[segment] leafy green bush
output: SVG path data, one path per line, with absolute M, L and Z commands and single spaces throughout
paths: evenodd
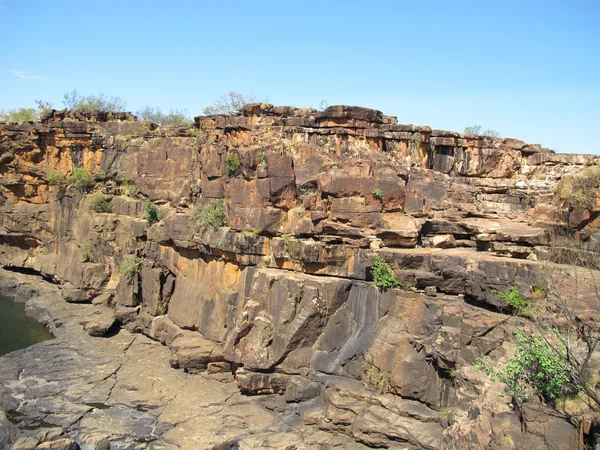
M 58 186 L 65 185 L 67 182 L 66 175 L 62 172 L 58 170 L 51 170 L 47 173 L 46 178 L 49 186 Z
M 505 292 L 498 291 L 497 294 L 505 303 L 516 311 L 523 312 L 529 305 L 527 301 L 521 297 L 519 291 L 516 287 L 512 287 L 511 289 Z
M 133 275 L 138 273 L 138 268 L 140 261 L 141 263 L 141 258 L 133 254 L 128 254 L 123 257 L 120 264 L 119 263 L 118 272 L 123 275 Z
M 91 208 L 94 212 L 101 213 L 108 213 L 112 212 L 112 205 L 105 197 L 101 192 L 96 192 L 89 195 L 88 200 Z
M 195 218 L 198 220 L 201 227 L 209 227 L 217 228 L 227 226 L 226 203 L 226 199 L 214 199 L 207 203 L 199 206 L 195 209 L 194 214 Z
M 225 158 L 225 165 L 227 170 L 230 175 L 236 174 L 237 173 L 239 169 L 241 164 L 239 159 L 237 155 L 233 153 L 228 153 Z
M 387 290 L 388 288 L 392 288 L 398 286 L 398 282 L 396 279 L 390 266 L 386 261 L 379 257 L 375 257 L 371 270 L 376 286 L 383 290 Z
M 566 349 L 562 346 L 551 348 L 541 334 L 535 334 L 527 335 L 520 331 L 515 333 L 518 344 L 513 357 L 503 369 L 496 373 L 498 379 L 507 385 L 511 394 L 519 401 L 523 401 L 535 394 L 541 397 L 552 406 L 558 398 L 566 394 L 576 393 L 579 389 L 566 361 Z
M 375 189 L 373 189 L 372 193 L 373 197 L 377 200 L 382 200 L 383 198 L 383 192 L 381 189 L 377 188 Z
M 76 188 L 81 191 L 87 190 L 94 186 L 95 184 L 94 180 L 89 172 L 84 168 L 74 168 L 74 169 L 69 179 L 72 184 Z
M 158 211 L 157 207 L 152 203 L 152 202 L 148 201 L 144 203 L 144 208 L 143 219 L 147 220 L 150 224 L 156 223 L 157 222 L 161 220 L 161 215 Z

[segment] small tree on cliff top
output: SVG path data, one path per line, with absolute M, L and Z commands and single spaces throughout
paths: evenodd
M 119 97 L 109 97 L 101 93 L 97 95 L 91 95 L 85 96 L 78 93 L 77 90 L 64 94 L 63 104 L 70 109 L 76 109 L 84 111 L 95 110 L 106 111 L 124 111 L 126 108 L 126 102 Z
M 205 107 L 203 111 L 205 115 L 222 114 L 234 114 L 240 111 L 244 105 L 256 102 L 256 98 L 250 95 L 246 95 L 232 91 L 225 95 L 221 96 L 219 100 L 215 101 L 212 105 Z

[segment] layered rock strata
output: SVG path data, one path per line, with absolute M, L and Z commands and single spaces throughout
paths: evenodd
M 279 394 L 292 405 L 302 424 L 370 446 L 396 448 L 486 448 L 507 437 L 524 448 L 568 448 L 579 439 L 575 428 L 544 405 L 533 404 L 517 411 L 498 392 L 499 387 L 472 369 L 482 355 L 501 357 L 510 351 L 512 323 L 526 320 L 512 315 L 498 294 L 514 287 L 532 303 L 560 277 L 575 314 L 595 318 L 600 311 L 600 303 L 587 279 L 597 277 L 596 267 L 577 277 L 563 262 L 576 261 L 596 246 L 600 212 L 598 197 L 575 198 L 574 178 L 597 170 L 599 157 L 561 154 L 513 139 L 461 134 L 402 124 L 376 110 L 338 105 L 321 111 L 252 103 L 235 116 L 198 116 L 193 127 L 163 128 L 127 115 L 55 111 L 42 123 L 0 124 L 0 217 L 0 263 L 8 269 L 33 271 L 59 284 L 67 301 L 105 307 L 87 327 L 90 334 L 103 335 L 117 324 L 161 342 L 172 350 L 172 366 L 198 374 L 232 373 L 242 394 Z M 381 292 L 372 281 L 371 269 L 375 256 L 389 262 L 401 287 Z M 96 186 L 68 178 L 79 167 L 91 174 Z M 99 213 L 91 192 L 98 191 L 110 206 Z M 556 437 L 543 427 L 562 430 Z

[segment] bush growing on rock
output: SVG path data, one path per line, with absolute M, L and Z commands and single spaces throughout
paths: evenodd
M 69 180 L 75 188 L 81 191 L 84 191 L 89 189 L 95 185 L 95 183 L 90 173 L 84 168 L 75 168 L 70 176 Z
M 377 200 L 382 200 L 383 198 L 383 192 L 381 189 L 377 188 L 372 191 L 372 193 L 373 197 Z
M 47 174 L 46 179 L 47 181 L 49 186 L 58 186 L 65 185 L 67 182 L 66 175 L 62 172 L 58 170 L 50 170 Z
M 554 405 L 557 399 L 567 394 L 575 394 L 580 390 L 576 375 L 571 370 L 566 362 L 567 351 L 561 343 L 557 343 L 555 348 L 551 347 L 543 336 L 539 334 L 526 334 L 518 330 L 515 334 L 518 345 L 512 358 L 506 366 L 497 373 L 498 378 L 507 385 L 511 395 L 521 402 L 536 395 L 542 398 L 550 405 Z
M 239 159 L 237 155 L 233 153 L 230 153 L 226 155 L 225 160 L 225 165 L 229 175 L 233 175 L 237 173 L 239 169 L 241 164 Z
M 580 174 L 566 178 L 559 184 L 558 188 L 560 199 L 565 205 L 574 208 L 580 208 L 594 210 L 597 208 L 598 197 L 600 189 L 600 166 L 594 166 L 586 169 Z
M 390 266 L 386 261 L 379 257 L 375 257 L 371 270 L 376 286 L 383 290 L 386 290 L 398 286 L 398 282 L 394 275 L 392 270 Z
M 515 311 L 519 312 L 523 312 L 529 305 L 527 301 L 521 297 L 519 291 L 516 287 L 512 287 L 511 289 L 505 292 L 497 292 L 498 296 L 509 306 Z
M 152 202 L 148 201 L 144 203 L 144 208 L 143 219 L 147 221 L 151 224 L 155 223 L 161 220 L 161 215 L 158 211 L 157 207 Z
M 108 213 L 112 212 L 112 205 L 105 197 L 101 192 L 96 192 L 89 195 L 88 198 L 89 203 L 92 210 L 97 213 Z
M 141 258 L 133 254 L 128 254 L 123 257 L 120 264 L 119 263 L 118 272 L 123 275 L 128 275 L 132 276 L 138 273 L 138 266 L 141 261 Z
M 214 199 L 207 203 L 206 203 L 197 207 L 194 212 L 194 216 L 198 221 L 201 227 L 210 227 L 217 228 L 227 226 L 226 203 L 226 199 Z

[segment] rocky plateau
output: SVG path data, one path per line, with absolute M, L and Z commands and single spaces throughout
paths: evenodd
M 373 109 L 337 105 L 321 110 L 248 104 L 236 115 L 196 116 L 194 126 L 160 127 L 125 113 L 53 111 L 37 123 L 0 123 L 0 281 L 3 291 L 27 301 L 30 313 L 48 325 L 56 338 L 0 358 L 0 447 L 10 449 L 248 449 L 252 448 L 573 449 L 594 445 L 595 421 L 574 421 L 538 400 L 516 405 L 500 384 L 475 367 L 483 356 L 500 362 L 514 351 L 513 331 L 530 321 L 507 306 L 499 294 L 517 288 L 522 297 L 552 313 L 555 297 L 569 304 L 575 318 L 597 323 L 600 311 L 598 266 L 581 264 L 582 256 L 596 255 L 600 244 L 600 156 L 563 154 L 515 139 L 463 134 L 404 124 Z M 372 267 L 377 258 L 388 263 L 399 285 L 383 291 L 374 284 Z M 590 363 L 600 380 L 596 357 Z

